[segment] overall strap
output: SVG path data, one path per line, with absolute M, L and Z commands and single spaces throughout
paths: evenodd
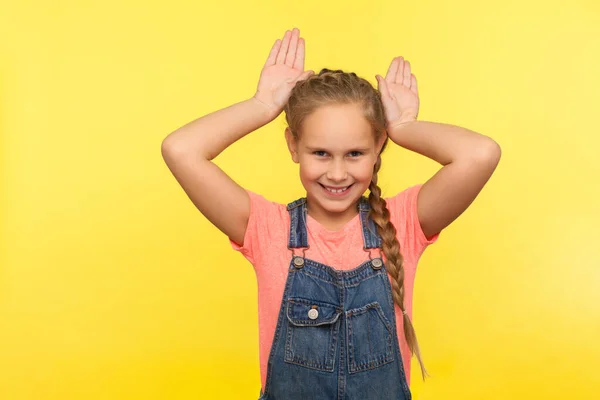
M 308 237 L 306 223 L 306 198 L 300 198 L 288 204 L 287 209 L 290 215 L 290 230 L 288 248 L 308 248 Z
M 362 196 L 360 200 L 359 205 L 359 210 L 362 228 L 364 244 L 364 249 L 382 248 L 382 240 L 380 236 L 377 231 L 377 227 L 375 223 L 372 218 L 368 218 L 371 207 L 367 197 Z

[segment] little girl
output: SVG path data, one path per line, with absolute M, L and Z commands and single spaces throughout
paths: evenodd
M 251 262 L 257 275 L 261 382 L 260 400 L 410 399 L 410 357 L 416 354 L 424 378 L 426 374 L 411 320 L 413 286 L 417 262 L 427 246 L 437 241 L 439 234 L 471 204 L 491 176 L 500 159 L 500 146 L 489 137 L 448 124 L 417 121 L 419 106 L 417 82 L 408 62 L 401 57 L 394 58 L 384 78 L 377 74 L 378 90 L 354 73 L 322 69 L 318 74 L 304 70 L 305 41 L 294 28 L 275 42 L 260 75 L 257 91 L 251 98 L 197 119 L 171 133 L 162 143 L 163 158 L 183 189 L 202 214 L 229 237 L 230 244 Z M 284 110 L 287 123 L 285 134 L 292 160 L 299 165 L 301 181 L 307 195 L 286 204 L 275 203 L 240 186 L 211 161 L 232 143 L 276 118 Z M 383 198 L 377 184 L 381 155 L 389 141 L 437 161 L 443 167 L 424 184 L 412 186 L 390 198 Z

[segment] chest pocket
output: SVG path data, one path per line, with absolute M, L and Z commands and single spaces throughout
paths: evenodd
M 296 297 L 288 298 L 286 309 L 286 315 L 288 323 L 285 345 L 284 361 L 317 370 L 333 372 L 334 368 L 334 360 L 341 316 L 343 311 L 340 307 L 329 303 Z
M 379 302 L 372 302 L 362 307 L 346 311 L 346 327 L 348 342 L 348 363 L 349 373 L 354 373 L 370 369 L 373 369 L 394 361 L 393 342 L 394 334 L 393 336 L 391 325 L 385 316 Z

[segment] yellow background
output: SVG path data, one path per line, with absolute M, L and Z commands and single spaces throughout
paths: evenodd
M 433 377 L 423 383 L 414 357 L 412 387 L 415 399 L 595 399 L 600 397 L 600 270 L 597 226 L 600 222 L 598 139 L 600 7 L 596 1 L 420 1 L 320 2 L 253 1 L 87 2 L 2 1 L 0 12 L 1 243 L 0 262 L 0 400 L 135 399 L 257 399 L 260 390 L 256 280 L 251 264 L 230 248 L 228 240 L 197 211 L 171 175 L 160 155 L 161 142 L 171 131 L 196 118 L 252 96 L 271 45 L 287 28 L 299 27 L 307 45 L 306 69 L 337 68 L 353 71 L 375 83 L 375 73 L 384 74 L 393 56 L 405 55 L 419 81 L 422 120 L 452 123 L 488 135 L 501 144 L 503 155 L 497 171 L 471 207 L 423 254 L 416 279 L 414 321 L 426 365 Z M 282 204 L 305 194 L 285 146 L 283 116 L 226 149 L 215 161 L 242 185 Z M 410 185 L 424 182 L 440 168 L 437 163 L 392 144 L 385 154 L 380 180 L 385 195 L 392 195 Z

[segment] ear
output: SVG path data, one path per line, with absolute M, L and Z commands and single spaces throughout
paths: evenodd
M 285 130 L 285 136 L 288 147 L 294 163 L 299 163 L 298 152 L 297 153 L 298 144 L 291 131 L 288 126 Z
M 380 154 L 382 150 L 382 148 L 385 142 L 388 137 L 387 132 L 384 132 L 378 140 L 376 144 L 377 155 L 378 154 Z

